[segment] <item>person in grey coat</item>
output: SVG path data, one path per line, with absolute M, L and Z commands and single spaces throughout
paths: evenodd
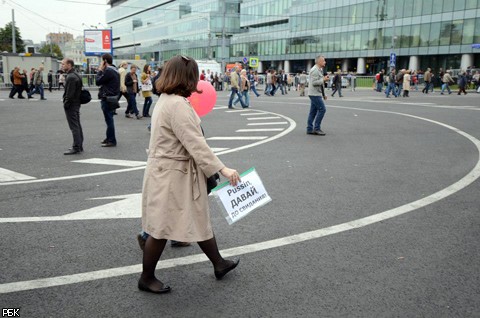
M 320 55 L 316 59 L 316 64 L 312 68 L 309 73 L 309 84 L 308 95 L 310 99 L 311 103 L 310 111 L 307 122 L 307 134 L 312 135 L 316 135 L 323 136 L 326 134 L 321 129 L 321 124 L 326 111 L 326 108 L 324 102 L 326 98 L 324 91 L 324 82 L 329 80 L 328 76 L 323 77 L 323 69 L 326 65 L 326 61 L 324 57 Z

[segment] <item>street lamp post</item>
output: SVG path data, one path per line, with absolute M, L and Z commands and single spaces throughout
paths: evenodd
M 210 21 L 210 15 L 209 13 L 208 17 L 201 17 L 201 19 L 206 21 L 207 23 L 208 42 L 207 55 L 208 60 L 211 60 L 212 58 L 211 37 L 212 38 L 211 34 Z

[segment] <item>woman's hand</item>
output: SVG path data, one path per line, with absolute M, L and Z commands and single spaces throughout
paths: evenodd
M 236 170 L 225 167 L 224 168 L 220 170 L 220 172 L 225 178 L 229 179 L 230 184 L 233 186 L 237 185 L 237 183 L 241 181 L 238 173 Z

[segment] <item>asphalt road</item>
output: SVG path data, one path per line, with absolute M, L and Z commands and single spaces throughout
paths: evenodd
M 328 134 L 324 137 L 305 135 L 309 100 L 292 90 L 287 95 L 252 97 L 251 110 L 230 112 L 227 108 L 227 92 L 219 93 L 216 109 L 201 120 L 208 140 L 225 164 L 240 171 L 255 167 L 273 201 L 232 225 L 228 225 L 216 206 L 211 209 L 212 221 L 219 246 L 225 255 L 241 258 L 240 266 L 221 281 L 215 281 L 212 267 L 196 245 L 178 249 L 167 246 L 159 264 L 158 277 L 174 289 L 167 295 L 148 294 L 137 290 L 142 255 L 135 238 L 141 226 L 139 201 L 149 136 L 147 119 L 130 119 L 123 116 L 125 102 L 115 119 L 118 147 L 101 149 L 100 142 L 105 136 L 105 127 L 98 100 L 83 106 L 81 116 L 85 137 L 84 154 L 64 157 L 63 153 L 72 143 L 58 91 L 46 94 L 48 101 L 8 99 L 7 91 L 0 92 L 0 279 L 0 308 L 20 308 L 20 317 L 480 317 L 480 181 L 480 125 L 480 95 L 471 93 L 466 96 L 412 93 L 410 98 L 387 98 L 368 89 L 352 92 L 344 90 L 344 98 L 329 98 L 322 130 Z M 231 137 L 251 137 L 232 141 Z

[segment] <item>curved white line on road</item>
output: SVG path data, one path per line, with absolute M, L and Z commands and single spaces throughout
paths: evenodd
M 107 171 L 78 175 L 58 177 L 41 179 L 37 179 L 17 181 L 5 182 L 0 182 L 0 186 L 12 185 L 37 183 L 66 180 L 82 178 L 113 174 L 145 169 L 145 166 L 140 166 L 142 167 L 129 168 Z M 251 110 L 253 111 L 280 116 L 286 119 L 290 123 L 290 127 L 281 133 L 271 137 L 258 142 L 216 153 L 217 157 L 218 156 L 229 153 L 243 150 L 260 145 L 261 144 L 275 140 L 282 137 L 295 129 L 296 125 L 295 121 L 285 116 L 266 111 L 256 110 Z
M 449 129 L 463 136 L 469 140 L 476 146 L 479 157 L 475 166 L 468 174 L 458 181 L 444 189 L 426 197 L 393 209 L 363 218 L 325 228 L 276 239 L 222 250 L 221 252 L 225 257 L 236 256 L 270 249 L 302 242 L 327 236 L 363 227 L 402 215 L 436 202 L 445 198 L 463 189 L 472 183 L 480 177 L 480 141 L 467 133 L 449 125 L 436 121 L 408 114 L 388 111 L 370 110 L 339 106 L 335 106 L 337 108 L 393 114 L 414 118 L 436 124 Z M 128 266 L 76 274 L 25 281 L 1 284 L 0 287 L 0 294 L 17 292 L 36 289 L 79 283 L 140 273 L 142 270 L 142 264 Z M 208 261 L 204 254 L 197 254 L 189 256 L 161 261 L 157 264 L 157 269 L 162 269 Z

